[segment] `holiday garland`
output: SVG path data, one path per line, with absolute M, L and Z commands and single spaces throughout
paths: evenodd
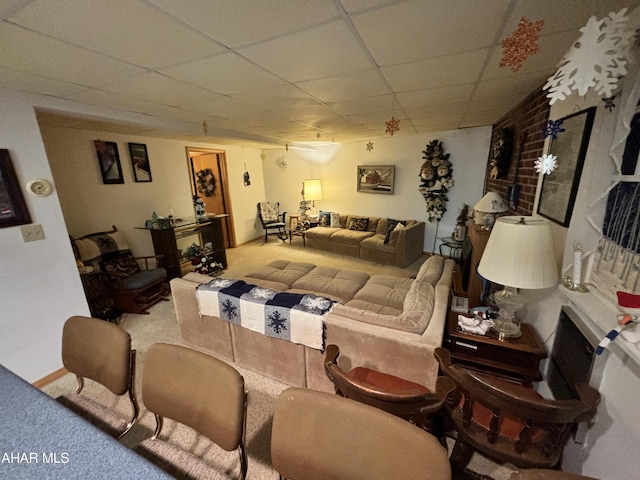
M 198 192 L 208 197 L 213 195 L 216 187 L 216 180 L 213 174 L 212 170 L 207 168 L 199 171 L 196 173 L 197 181 L 197 188 Z
M 433 140 L 427 145 L 422 158 L 426 160 L 421 167 L 420 176 L 421 182 L 419 190 L 426 202 L 426 209 L 429 222 L 440 221 L 444 213 L 446 212 L 447 192 L 454 184 L 452 177 L 452 165 L 449 159 L 450 154 L 444 154 L 441 141 Z

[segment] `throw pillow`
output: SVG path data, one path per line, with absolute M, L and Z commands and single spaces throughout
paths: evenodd
M 340 214 L 337 212 L 332 212 L 331 215 L 331 222 L 330 226 L 334 228 L 339 228 L 341 227 L 340 220 Z
M 350 230 L 357 231 L 366 231 L 368 227 L 369 220 L 368 218 L 360 217 L 353 217 L 350 222 L 348 226 L 349 231 Z
M 332 212 L 328 211 L 322 211 L 322 209 L 319 213 L 318 218 L 318 225 L 320 226 L 329 227 L 331 224 L 331 218 Z
M 388 244 L 390 240 L 391 233 L 395 230 L 398 225 L 402 225 L 401 226 L 400 228 L 404 227 L 404 224 L 399 221 L 394 219 L 388 218 L 386 222 L 386 231 L 385 238 L 383 243 Z

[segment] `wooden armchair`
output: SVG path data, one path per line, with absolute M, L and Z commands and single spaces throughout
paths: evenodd
M 481 478 L 465 468 L 475 450 L 499 461 L 508 462 L 520 468 L 559 468 L 564 447 L 570 435 L 572 426 L 576 423 L 588 420 L 595 414 L 601 396 L 597 391 L 585 384 L 576 385 L 580 399 L 564 400 L 545 399 L 532 389 L 504 380 L 472 371 L 458 365 L 452 365 L 449 351 L 443 348 L 436 348 L 435 354 L 443 373 L 455 382 L 456 388 L 445 404 L 453 428 L 457 433 L 457 439 L 450 458 L 454 478 Z
M 269 235 L 276 235 L 284 242 L 287 238 L 285 216 L 286 218 L 286 212 L 279 213 L 279 202 L 259 202 L 257 205 L 258 213 L 262 226 L 265 231 L 265 241 L 266 243 Z
M 150 268 L 157 262 L 158 256 L 134 257 L 131 252 L 124 236 L 114 225 L 111 231 L 95 233 L 73 240 L 76 257 L 85 265 L 98 269 L 105 278 L 110 290 L 110 294 L 114 301 L 116 310 L 120 313 L 148 314 L 148 308 L 161 300 L 168 300 L 169 288 L 166 278 L 168 272 L 163 268 Z M 144 263 L 144 269 L 140 267 Z
M 337 394 L 375 407 L 400 417 L 431 433 L 444 442 L 439 414 L 447 398 L 455 389 L 455 383 L 450 379 L 442 376 L 437 379 L 435 392 L 431 392 L 424 386 L 390 375 L 363 367 L 356 367 L 347 373 L 340 368 L 337 363 L 340 351 L 338 346 L 331 344 L 326 347 L 325 361 L 324 366 L 326 375 L 333 382 Z

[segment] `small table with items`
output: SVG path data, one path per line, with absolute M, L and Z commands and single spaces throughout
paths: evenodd
M 459 312 L 449 311 L 443 344 L 451 353 L 452 362 L 461 364 L 466 367 L 518 382 L 531 388 L 533 381 L 541 381 L 540 361 L 548 356 L 532 325 L 521 323 L 522 336 L 518 338 L 511 338 L 505 341 L 498 340 L 498 336 L 493 331 L 489 330 L 486 335 L 476 335 L 462 332 L 458 325 L 458 318 Z
M 456 259 L 460 259 L 462 254 L 462 249 L 464 242 L 463 240 L 458 240 L 452 237 L 437 238 L 441 243 L 439 246 L 439 250 L 440 256 L 444 256 L 443 253 L 443 247 L 449 248 L 449 257 Z

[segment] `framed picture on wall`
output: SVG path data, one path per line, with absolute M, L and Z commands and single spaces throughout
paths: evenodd
M 137 143 L 128 143 L 128 144 L 133 170 L 135 182 L 151 182 L 152 179 L 149 160 L 146 145 Z
M 365 193 L 393 194 L 394 188 L 395 166 L 370 166 L 366 165 L 357 167 L 357 191 Z
M 592 107 L 565 117 L 560 120 L 565 131 L 560 133 L 551 141 L 548 154 L 556 157 L 557 167 L 550 173 L 544 176 L 538 206 L 538 213 L 552 221 L 566 227 L 569 226 L 588 146 L 595 115 L 596 107 Z
M 120 184 L 124 183 L 121 165 L 116 142 L 111 142 L 99 140 L 94 141 L 96 151 L 98 158 L 100 170 L 104 184 Z
M 0 149 L 0 228 L 32 223 L 31 222 L 30 216 L 15 172 L 7 149 Z

